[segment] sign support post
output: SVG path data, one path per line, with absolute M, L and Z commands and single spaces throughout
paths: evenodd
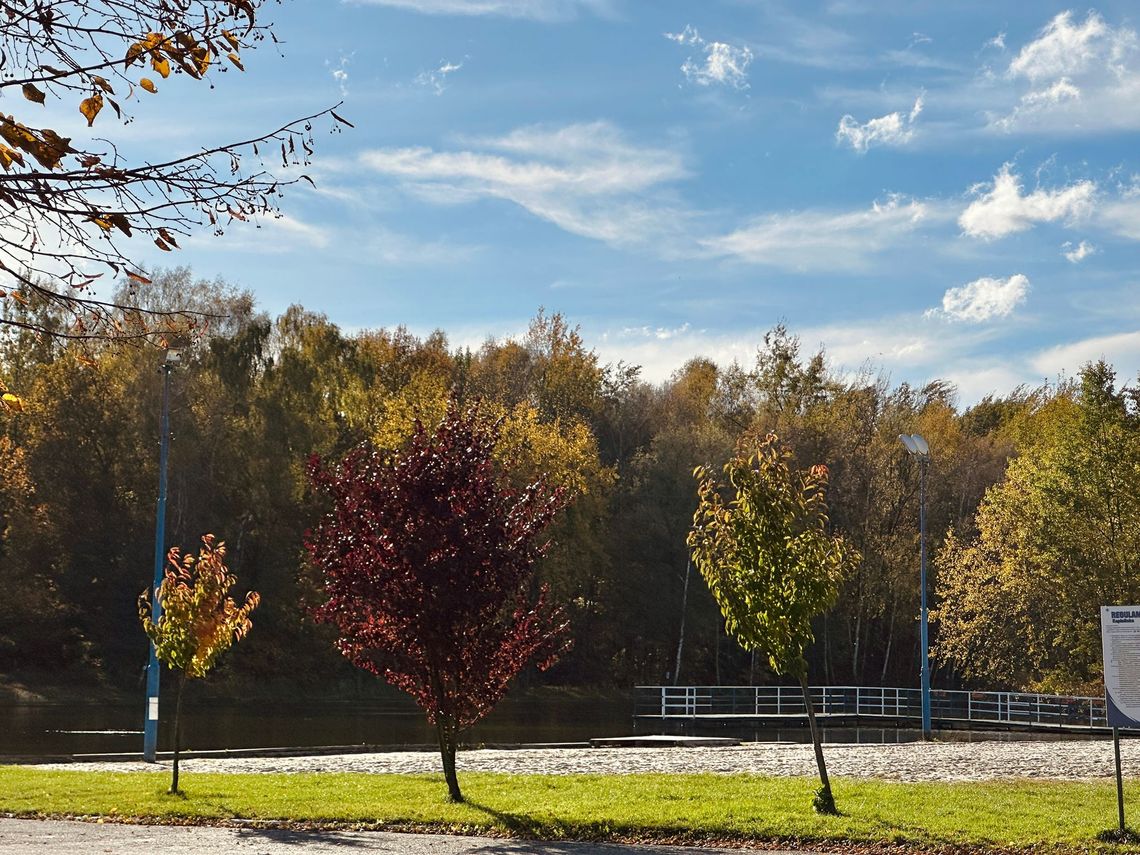
M 1115 764 L 1115 772 L 1117 792 L 1118 820 L 1118 828 L 1121 835 L 1123 836 L 1125 832 L 1125 820 L 1122 777 L 1122 772 L 1120 754 L 1120 745 L 1119 728 L 1114 727 L 1112 730 L 1114 746 Z

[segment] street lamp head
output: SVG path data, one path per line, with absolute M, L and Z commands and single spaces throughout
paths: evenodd
M 164 364 L 168 366 L 172 366 L 180 363 L 182 355 L 182 347 L 178 346 L 171 346 L 166 349 L 164 359 Z
M 901 434 L 899 437 L 900 441 L 905 445 L 909 453 L 916 456 L 926 458 L 930 457 L 930 450 L 928 445 L 924 438 L 916 434 L 911 435 Z

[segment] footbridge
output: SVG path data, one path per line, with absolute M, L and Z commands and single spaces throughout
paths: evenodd
M 640 725 L 680 730 L 738 727 L 775 728 L 783 726 L 806 726 L 806 708 L 800 686 L 637 686 L 636 691 L 635 720 Z M 931 716 L 934 729 L 994 729 L 1036 731 L 1104 732 L 1108 730 L 1104 698 L 1041 694 L 1035 693 L 931 690 Z M 921 727 L 921 691 L 917 688 L 836 686 L 810 687 L 813 710 L 824 727 L 866 726 Z

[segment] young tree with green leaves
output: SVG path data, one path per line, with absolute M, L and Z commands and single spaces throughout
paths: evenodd
M 688 540 L 694 559 L 722 612 L 728 630 L 745 649 L 765 652 L 775 672 L 797 678 L 803 693 L 821 784 L 813 803 L 817 812 L 833 814 L 837 812 L 828 777 L 807 678 L 806 649 L 813 641 L 812 619 L 835 605 L 841 580 L 857 563 L 858 556 L 841 536 L 829 534 L 826 495 L 828 472 L 823 464 L 796 471 L 787 464 L 792 454 L 783 448 L 776 434 L 770 433 L 750 451 L 747 437 L 723 469 L 724 482 L 703 467 L 696 468 L 699 503 Z
M 152 618 L 149 592 L 143 591 L 138 600 L 139 615 L 145 632 L 155 647 L 158 660 L 178 673 L 174 727 L 174 748 L 171 794 L 179 793 L 179 764 L 181 741 L 181 709 L 186 680 L 204 677 L 223 653 L 248 633 L 252 625 L 250 615 L 260 602 L 259 593 L 248 592 L 244 603 L 240 608 L 228 594 L 237 581 L 225 564 L 225 543 L 215 543 L 214 535 L 208 534 L 202 537 L 203 544 L 198 556 L 182 555 L 177 547 L 171 549 L 168 556 L 169 565 L 162 583 L 154 593 L 159 607 L 157 621 Z

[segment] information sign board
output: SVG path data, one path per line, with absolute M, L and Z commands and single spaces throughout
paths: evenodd
M 1108 726 L 1115 728 L 1140 728 L 1140 606 L 1101 606 L 1101 622 L 1107 719 Z

